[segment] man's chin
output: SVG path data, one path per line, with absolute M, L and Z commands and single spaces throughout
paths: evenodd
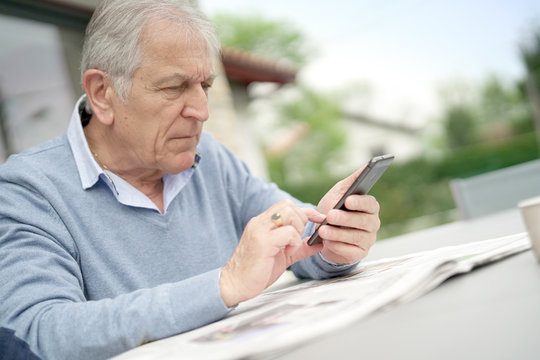
M 174 162 L 167 164 L 166 169 L 167 167 L 167 173 L 171 175 L 175 175 L 180 173 L 193 167 L 195 160 L 196 152 L 186 154 L 182 154 L 182 156 L 176 158 Z

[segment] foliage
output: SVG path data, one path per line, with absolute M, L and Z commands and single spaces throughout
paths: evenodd
M 452 178 L 465 178 L 532 160 L 537 159 L 539 152 L 537 136 L 534 131 L 534 119 L 527 97 L 529 88 L 524 82 L 515 84 L 505 84 L 495 76 L 491 76 L 476 90 L 459 83 L 446 89 L 444 94 L 445 106 L 440 119 L 446 130 L 448 150 L 442 158 L 435 160 L 422 157 L 403 164 L 394 164 L 374 188 L 373 193 L 382 205 L 381 220 L 384 225 L 380 233 L 381 238 L 395 235 L 410 230 L 411 219 L 418 219 L 427 216 L 431 217 L 429 226 L 454 220 L 452 211 L 455 207 L 448 183 Z M 522 59 L 529 73 L 540 89 L 540 30 L 538 30 L 526 46 L 521 47 Z M 506 127 L 505 136 L 499 136 L 493 131 L 498 127 Z
M 488 127 L 496 123 L 511 124 L 513 130 L 511 136 L 494 139 L 477 139 L 459 144 L 439 158 L 422 156 L 403 163 L 394 163 L 371 191 L 381 204 L 380 217 L 383 225 L 378 238 L 384 238 L 412 230 L 411 224 L 418 219 L 429 217 L 428 226 L 453 220 L 455 206 L 448 183 L 450 179 L 468 177 L 536 159 L 539 151 L 535 134 L 531 127 L 532 119 L 524 100 L 519 98 L 516 88 L 499 86 L 497 81 L 491 78 L 478 90 L 477 105 L 471 102 L 461 108 L 455 104 L 453 108 L 447 109 L 446 118 L 468 117 L 473 126 Z M 309 143 L 298 143 L 296 151 L 305 150 L 304 159 L 297 158 L 294 154 L 287 155 L 291 160 L 287 167 L 280 167 L 280 177 L 276 177 L 279 185 L 296 197 L 316 204 L 320 198 L 339 178 L 332 178 L 322 165 L 324 161 L 314 164 L 320 160 Z M 329 125 L 324 119 L 331 118 L 330 111 L 324 109 L 333 109 L 325 101 L 307 93 L 306 97 L 286 107 L 291 119 L 305 118 L 304 112 L 309 113 L 312 108 L 316 120 L 312 124 Z M 303 175 L 307 174 L 310 167 L 318 168 L 320 176 L 303 176 L 304 182 L 283 181 L 296 166 Z M 480 103 L 486 106 L 491 102 L 496 102 L 500 112 L 506 114 L 504 118 L 497 119 L 480 117 L 489 110 L 480 111 Z M 321 137 L 333 133 L 329 130 L 321 127 Z M 460 129 L 453 129 L 458 135 Z M 273 170 L 272 177 L 277 173 Z M 339 116 L 337 109 L 335 115 Z
M 445 127 L 448 144 L 449 147 L 453 149 L 472 144 L 476 141 L 476 126 L 473 111 L 470 107 L 461 105 L 456 105 L 447 109 L 443 121 Z
M 286 190 L 293 189 L 299 182 L 304 189 L 309 188 L 312 184 L 327 183 L 330 178 L 333 182 L 330 169 L 333 162 L 339 161 L 346 138 L 342 123 L 342 117 L 337 101 L 326 95 L 304 88 L 299 87 L 297 97 L 280 104 L 281 126 L 290 126 L 299 123 L 307 124 L 307 133 L 284 154 L 267 152 L 267 158 L 271 178 Z M 306 194 L 302 194 L 302 199 L 311 198 Z M 317 197 L 317 203 L 320 196 L 320 192 Z
M 381 205 L 380 217 L 383 225 L 380 231 L 379 238 L 381 239 L 411 230 L 410 221 L 427 215 L 431 216 L 431 223 L 443 223 L 454 220 L 452 210 L 456 207 L 449 188 L 449 180 L 455 178 L 463 178 L 533 160 L 538 157 L 538 149 L 534 132 L 497 142 L 481 143 L 466 147 L 449 153 L 443 158 L 435 160 L 423 157 L 416 158 L 404 163 L 394 163 L 372 189 L 371 194 L 375 196 Z M 327 178 L 315 179 L 306 184 L 294 184 L 286 188 L 292 195 L 315 204 L 339 178 Z
M 512 136 L 531 131 L 533 126 L 530 108 L 525 93 L 519 85 L 505 83 L 493 74 L 485 80 L 479 87 L 464 87 L 463 83 L 448 84 L 441 95 L 444 106 L 440 120 L 445 131 L 444 135 L 446 139 L 444 145 L 451 150 L 481 142 L 494 140 L 498 138 Z
M 521 86 L 529 100 L 534 117 L 534 128 L 536 129 L 538 141 L 540 144 L 540 26 L 533 34 L 528 43 L 524 44 L 521 48 L 521 57 L 527 71 L 526 77 Z
M 321 196 L 320 183 L 327 189 L 335 182 L 329 169 L 334 162 L 339 160 L 346 136 L 341 124 L 342 118 L 338 102 L 329 96 L 305 88 L 297 87 L 297 96 L 277 105 L 281 120 L 279 128 L 292 129 L 299 124 L 305 124 L 306 133 L 288 148 L 285 153 L 279 152 L 267 151 L 266 156 L 271 179 L 283 189 L 297 195 L 301 199 L 317 203 Z M 243 17 L 235 15 L 221 14 L 213 18 L 218 28 L 223 45 L 242 49 L 272 58 L 287 60 L 299 65 L 304 64 L 313 50 L 309 47 L 307 39 L 296 27 L 282 20 L 268 20 L 258 16 Z M 296 189 L 297 185 L 301 187 L 300 193 Z M 309 193 L 310 188 L 315 190 Z
M 538 158 L 538 146 L 536 140 L 536 136 L 534 132 L 524 134 L 508 139 L 497 141 L 479 143 L 474 145 L 457 150 L 447 156 L 440 164 L 437 169 L 437 178 L 450 178 L 459 177 L 464 178 L 495 170 Z
M 521 57 L 522 61 L 526 68 L 528 73 L 532 75 L 537 85 L 537 88 L 540 88 L 540 28 L 534 31 L 529 39 L 521 45 L 520 50 Z
M 455 178 L 464 178 L 495 170 L 527 161 L 537 159 L 539 151 L 533 127 L 532 114 L 523 93 L 518 86 L 504 83 L 494 75 L 478 87 L 469 87 L 465 92 L 462 85 L 447 89 L 446 106 L 440 119 L 446 127 L 446 145 L 448 149 L 442 157 L 436 158 L 421 156 L 404 163 L 394 163 L 370 192 L 377 198 L 381 205 L 380 217 L 383 225 L 379 234 L 380 239 L 423 227 L 455 220 L 455 205 L 449 187 L 449 180 Z M 338 179 L 324 173 L 324 167 L 320 167 L 321 176 L 304 176 L 309 181 L 299 182 L 279 182 L 279 185 L 296 197 L 316 204 L 321 197 Z M 291 156 L 290 168 L 283 168 L 282 180 L 289 171 L 305 161 L 308 168 L 317 165 L 310 164 L 305 160 L 298 160 Z M 292 109 L 318 109 L 310 102 L 304 99 Z M 495 128 L 502 125 L 507 131 L 506 135 L 501 137 L 492 136 Z M 292 118 L 302 118 L 300 110 L 290 111 Z M 306 148 L 305 157 L 309 156 L 313 148 Z M 298 143 L 298 149 L 308 145 Z M 318 159 L 314 154 L 311 159 Z M 419 225 L 416 223 L 426 220 Z
M 407 220 L 427 215 L 438 217 L 438 221 L 442 223 L 452 220 L 452 214 L 448 212 L 455 208 L 448 183 L 451 178 L 464 178 L 533 160 L 538 158 L 538 147 L 534 131 L 516 137 L 494 142 L 484 142 L 462 148 L 449 153 L 443 159 L 435 160 L 420 158 L 401 164 L 393 164 L 373 189 L 373 193 L 382 205 L 381 216 L 382 223 L 391 225 L 387 229 L 382 231 L 381 237 L 392 236 L 404 231 L 407 227 Z
M 478 104 L 479 121 L 485 123 L 510 122 L 516 117 L 521 115 L 518 111 L 523 111 L 526 104 L 525 98 L 516 86 L 505 84 L 496 76 L 492 74 L 482 85 L 480 89 L 480 98 Z
M 443 109 L 438 119 L 444 130 L 444 141 L 439 142 L 443 156 L 437 157 L 421 156 L 404 163 L 395 162 L 370 192 L 376 196 L 381 205 L 380 217 L 383 225 L 378 238 L 384 238 L 412 230 L 411 223 L 429 217 L 428 226 L 453 220 L 455 206 L 448 183 L 451 178 L 468 177 L 538 158 L 538 147 L 534 130 L 531 108 L 527 100 L 528 85 L 524 82 L 510 85 L 494 75 L 478 86 L 456 81 L 442 90 Z M 298 198 L 315 204 L 340 178 L 333 177 L 332 166 L 341 158 L 346 137 L 341 122 L 340 103 L 327 95 L 301 88 L 297 97 L 280 106 L 282 120 L 281 127 L 290 128 L 302 123 L 306 124 L 308 131 L 284 152 L 267 152 L 270 176 L 281 188 Z M 297 29 L 282 21 L 268 21 L 259 17 L 245 18 L 228 15 L 221 15 L 214 18 L 220 30 L 224 46 L 233 46 L 274 58 L 281 58 L 300 64 L 304 64 L 308 56 L 305 38 Z M 540 88 L 540 29 L 521 49 L 522 60 Z
M 257 16 L 243 17 L 235 15 L 225 14 L 220 14 L 212 18 L 219 31 L 221 41 L 224 46 L 234 47 L 245 50 L 272 58 L 286 60 L 298 65 L 305 65 L 311 51 L 308 47 L 306 38 L 301 31 L 291 24 L 285 21 L 279 20 L 270 20 Z

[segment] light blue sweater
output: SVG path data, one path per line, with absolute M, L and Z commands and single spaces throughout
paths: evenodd
M 229 312 L 221 299 L 218 285 L 220 269 L 230 258 L 248 221 L 277 201 L 289 195 L 253 176 L 244 164 L 208 134 L 203 133 L 198 149 L 202 159 L 188 183 L 174 199 L 165 214 L 146 208 L 127 206 L 118 202 L 102 179 L 88 190 L 83 189 L 69 143 L 65 135 L 9 159 L 0 169 L 0 327 L 14 328 L 17 336 L 28 342 L 32 350 L 45 359 L 97 359 L 109 357 L 144 343 L 190 330 L 224 317 Z M 291 266 L 298 277 L 322 278 L 345 273 L 350 268 L 334 267 L 316 255 Z

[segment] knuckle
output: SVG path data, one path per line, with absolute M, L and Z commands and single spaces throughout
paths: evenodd
M 354 232 L 353 240 L 354 241 L 352 242 L 358 246 L 364 241 L 365 232 L 361 230 L 359 230 Z
M 373 209 L 373 213 L 378 214 L 380 210 L 380 205 L 378 201 L 377 201 L 375 197 L 371 196 Z
M 380 209 L 380 205 L 379 203 L 373 195 L 363 195 L 362 198 L 362 203 L 364 208 L 370 213 L 378 213 Z
M 298 238 L 299 235 L 298 232 L 294 226 L 290 225 L 288 226 L 284 226 L 283 228 L 285 231 L 285 236 L 290 240 Z
M 381 226 L 381 221 L 379 217 L 377 217 L 375 222 L 375 226 L 374 230 L 375 232 L 379 230 Z
M 341 219 L 341 211 L 337 210 L 330 210 L 327 214 L 327 215 L 326 219 L 329 224 L 338 224 Z
M 381 223 L 379 217 L 374 215 L 370 215 L 366 220 L 365 226 L 364 227 L 365 231 L 370 232 L 368 233 L 377 232 L 380 227 Z
M 365 231 L 367 226 L 369 225 L 369 221 L 366 217 L 365 214 L 360 214 L 357 219 L 356 221 L 351 227 L 356 230 L 358 230 L 354 232 L 358 233 L 360 231 Z
M 375 205 L 376 213 L 379 213 L 380 209 L 380 204 L 376 199 L 374 205 Z
M 331 226 L 325 225 L 320 227 L 319 229 L 319 233 L 322 238 L 328 240 L 332 240 L 333 238 L 333 227 Z
M 285 199 L 281 201 L 284 206 L 289 207 L 293 206 L 294 204 L 294 202 L 290 199 Z
M 378 216 L 371 214 L 364 217 L 361 225 L 361 229 L 365 231 L 370 233 L 373 232 L 377 232 L 381 225 L 381 222 Z

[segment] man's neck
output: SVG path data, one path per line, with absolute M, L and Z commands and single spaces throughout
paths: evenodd
M 134 187 L 148 197 L 158 208 L 163 214 L 164 208 L 164 203 L 163 194 L 164 186 L 162 178 L 164 174 L 154 169 L 141 169 L 133 167 L 129 167 L 130 162 L 129 159 L 121 159 L 122 154 L 126 154 L 128 157 L 132 154 L 129 150 L 117 149 L 114 144 L 108 133 L 96 119 L 92 119 L 84 129 L 84 133 L 91 152 L 94 158 L 103 170 L 111 172 L 118 176 Z

